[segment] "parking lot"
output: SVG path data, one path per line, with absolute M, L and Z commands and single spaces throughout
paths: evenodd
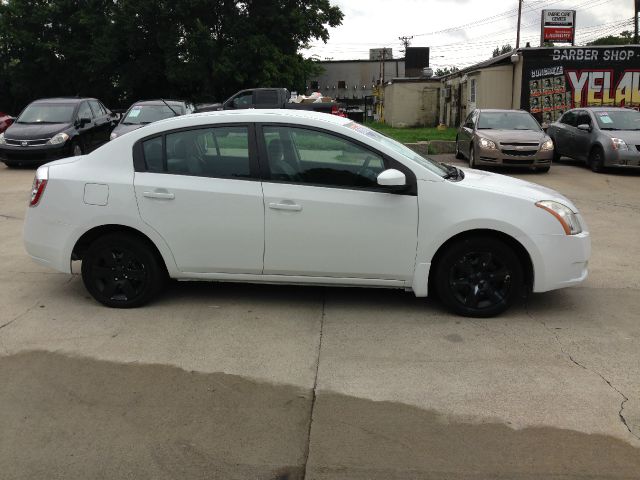
M 10 479 L 299 479 L 627 479 L 640 477 L 640 172 L 595 173 L 569 160 L 553 166 L 549 174 L 510 171 L 506 173 L 557 189 L 575 202 L 591 227 L 593 251 L 589 278 L 580 287 L 533 295 L 500 317 L 481 320 L 452 316 L 433 300 L 419 299 L 405 291 L 202 283 L 174 283 L 160 301 L 138 310 L 106 309 L 88 296 L 79 277 L 51 272 L 29 260 L 22 246 L 21 228 L 34 169 L 0 169 L 0 477 Z M 451 154 L 439 159 L 462 166 Z

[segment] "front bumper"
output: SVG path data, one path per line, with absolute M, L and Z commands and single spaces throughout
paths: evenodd
M 550 166 L 553 158 L 553 150 L 548 151 L 534 150 L 518 150 L 514 148 L 499 145 L 494 149 L 483 148 L 479 145 L 476 145 L 476 162 L 480 165 L 496 165 L 514 167 L 525 167 L 525 168 Z
M 534 292 L 543 292 L 576 285 L 584 281 L 588 274 L 588 263 L 591 252 L 591 246 L 590 235 L 588 231 L 575 235 L 533 235 L 532 239 L 537 248 L 537 258 L 532 258 L 534 266 Z
M 614 151 L 609 155 L 605 155 L 604 165 L 607 167 L 626 167 L 635 168 L 640 167 L 640 151 L 637 150 L 635 145 L 630 145 L 635 150 L 618 150 Z
M 26 166 L 31 165 L 40 165 L 55 160 L 67 157 L 71 155 L 70 142 L 67 141 L 65 144 L 59 145 L 30 146 L 26 147 L 10 145 L 0 145 L 0 161 L 14 165 Z

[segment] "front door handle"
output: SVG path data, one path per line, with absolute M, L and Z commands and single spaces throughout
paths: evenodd
M 269 208 L 276 210 L 297 211 L 301 211 L 303 206 L 295 204 L 291 203 L 269 203 Z
M 144 197 L 157 199 L 172 200 L 175 198 L 175 194 L 168 192 L 148 191 L 144 191 L 143 194 Z

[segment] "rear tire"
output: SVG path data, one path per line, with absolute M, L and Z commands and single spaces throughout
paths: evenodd
M 511 247 L 503 241 L 489 236 L 468 237 L 451 245 L 440 258 L 436 266 L 434 282 L 440 299 L 449 310 L 463 316 L 484 318 L 497 315 L 507 310 L 522 292 L 524 283 L 523 269 L 519 259 Z
M 589 158 L 589 166 L 593 172 L 599 173 L 603 172 L 604 168 L 604 153 L 601 147 L 594 147 L 590 153 Z
M 458 159 L 463 159 L 464 157 L 464 156 L 460 150 L 459 147 L 458 141 L 458 137 L 456 137 L 455 152 L 455 158 Z
M 83 258 L 82 265 L 82 276 L 85 287 L 97 301 L 109 307 L 118 308 L 132 308 L 141 306 L 147 303 L 161 291 L 166 282 L 167 274 L 161 261 L 148 243 L 133 235 L 125 233 L 112 233 L 99 238 L 90 245 Z

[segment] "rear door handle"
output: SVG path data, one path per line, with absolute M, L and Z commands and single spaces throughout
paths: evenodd
M 269 208 L 276 210 L 298 211 L 302 211 L 302 206 L 300 205 L 295 204 L 291 203 L 269 203 Z
M 144 197 L 158 199 L 172 200 L 176 197 L 173 193 L 168 192 L 148 191 L 144 191 L 143 194 Z

